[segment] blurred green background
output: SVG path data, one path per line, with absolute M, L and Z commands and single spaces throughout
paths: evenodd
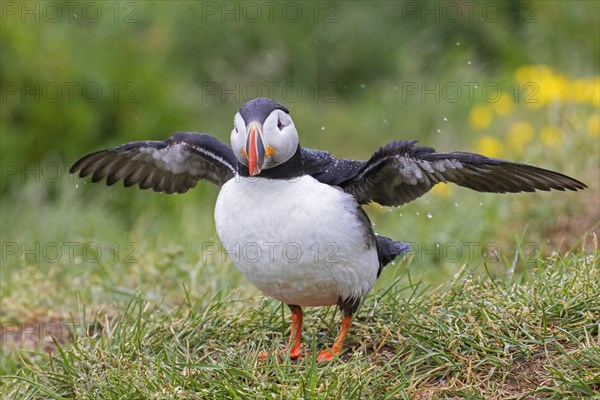
M 341 157 L 365 159 L 386 142 L 396 139 L 417 139 L 442 151 L 463 150 L 535 164 L 576 177 L 590 186 L 585 192 L 502 195 L 479 194 L 447 185 L 400 209 L 366 206 L 379 233 L 416 244 L 417 252 L 407 265 L 416 275 L 427 276 L 432 285 L 447 278 L 466 263 L 502 274 L 520 247 L 518 269 L 537 256 L 594 242 L 588 231 L 598 232 L 600 140 L 599 46 L 599 3 L 594 1 L 390 2 L 130 2 L 7 2 L 2 2 L 1 55 L 1 202 L 3 315 L 7 318 L 72 308 L 72 293 L 81 292 L 82 302 L 109 304 L 114 290 L 156 289 L 159 300 L 167 287 L 180 288 L 183 281 L 195 289 L 244 282 L 228 260 L 206 258 L 204 243 L 217 241 L 212 216 L 218 188 L 204 182 L 185 195 L 170 196 L 136 189 L 89 184 L 68 174 L 70 164 L 89 152 L 135 140 L 164 139 L 176 131 L 208 132 L 228 143 L 234 113 L 246 101 L 259 96 L 272 97 L 289 107 L 305 147 L 326 149 Z M 408 268 L 406 264 L 390 268 L 382 278 L 387 281 Z M 57 301 L 57 291 L 71 299 Z M 71 253 L 66 243 L 78 243 Z M 132 254 L 137 263 L 129 263 L 126 256 Z

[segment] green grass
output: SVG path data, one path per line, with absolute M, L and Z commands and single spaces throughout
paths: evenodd
M 246 283 L 237 288 L 221 288 L 208 282 L 192 290 L 178 282 L 165 282 L 170 294 L 161 298 L 148 290 L 131 294 L 114 287 L 116 304 L 100 310 L 83 307 L 63 322 L 73 336 L 53 343 L 38 343 L 38 351 L 12 350 L 5 343 L 2 388 L 7 398 L 262 398 L 277 399 L 300 398 L 483 398 L 487 399 L 591 397 L 600 393 L 600 255 L 594 238 L 594 252 L 555 254 L 549 258 L 524 265 L 523 273 L 497 278 L 465 266 L 451 280 L 434 288 L 412 280 L 404 262 L 390 268 L 391 272 L 403 271 L 390 283 L 381 286 L 366 298 L 358 313 L 349 336 L 344 354 L 330 364 L 317 364 L 314 359 L 319 350 L 332 343 L 341 317 L 335 308 L 308 309 L 305 321 L 304 356 L 296 362 L 278 354 L 287 342 L 289 311 L 277 302 L 257 295 Z M 180 270 L 180 260 L 172 252 L 151 254 L 142 261 L 146 269 Z M 34 286 L 55 278 L 23 271 L 15 276 L 15 286 L 25 283 Z M 262 349 L 272 354 L 263 362 L 256 357 Z M 198 273 L 205 277 L 217 272 L 210 267 Z M 55 350 L 48 356 L 39 345 Z

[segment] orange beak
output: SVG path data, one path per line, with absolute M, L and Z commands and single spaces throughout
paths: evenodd
M 260 124 L 256 122 L 251 122 L 248 126 L 248 133 L 245 150 L 247 155 L 249 172 L 250 176 L 254 176 L 259 174 L 263 167 L 265 159 L 265 150 L 264 141 L 262 135 L 262 128 Z

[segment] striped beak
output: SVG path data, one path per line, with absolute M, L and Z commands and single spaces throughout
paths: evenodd
M 261 171 L 264 165 L 266 148 L 265 148 L 262 129 L 262 125 L 254 120 L 247 127 L 248 135 L 246 141 L 246 147 L 245 149 L 248 160 L 248 167 L 250 176 L 258 175 Z

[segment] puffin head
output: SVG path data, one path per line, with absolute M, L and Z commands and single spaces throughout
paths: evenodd
M 232 149 L 238 161 L 242 164 L 248 166 L 250 176 L 258 175 L 263 169 L 272 168 L 289 160 L 296 152 L 299 142 L 297 131 L 286 107 L 268 98 L 256 98 L 244 104 L 236 114 L 234 120 L 234 128 L 231 133 L 231 143 Z

